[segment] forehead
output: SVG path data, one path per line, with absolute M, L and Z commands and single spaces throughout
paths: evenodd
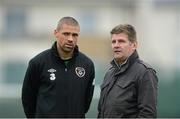
M 117 34 L 112 34 L 111 37 L 112 40 L 124 39 L 128 39 L 128 35 L 125 33 L 121 33 Z
M 78 26 L 70 25 L 66 24 L 62 24 L 62 27 L 61 25 L 60 31 L 65 32 L 80 32 L 80 27 Z

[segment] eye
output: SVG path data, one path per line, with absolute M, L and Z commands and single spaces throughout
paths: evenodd
M 75 33 L 71 35 L 74 37 L 78 37 L 78 34 Z
M 116 40 L 112 40 L 112 44 L 115 44 L 116 42 Z
M 125 43 L 126 41 L 122 39 L 120 39 L 119 38 L 118 43 Z
M 65 36 L 69 36 L 71 34 L 67 32 L 64 32 L 63 35 Z

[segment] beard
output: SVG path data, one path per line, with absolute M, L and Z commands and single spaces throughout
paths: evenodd
M 66 53 L 70 53 L 74 51 L 74 47 L 62 47 L 62 51 Z

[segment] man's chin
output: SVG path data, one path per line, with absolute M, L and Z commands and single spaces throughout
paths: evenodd
M 66 48 L 65 47 L 64 52 L 68 53 L 72 52 L 74 48 Z
M 114 58 L 117 59 L 121 59 L 123 57 L 119 55 L 114 55 Z

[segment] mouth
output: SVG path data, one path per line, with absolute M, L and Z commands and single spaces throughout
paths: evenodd
M 123 51 L 117 50 L 115 50 L 114 53 L 121 53 Z
M 72 44 L 65 44 L 65 47 L 70 48 L 74 48 L 74 45 Z

